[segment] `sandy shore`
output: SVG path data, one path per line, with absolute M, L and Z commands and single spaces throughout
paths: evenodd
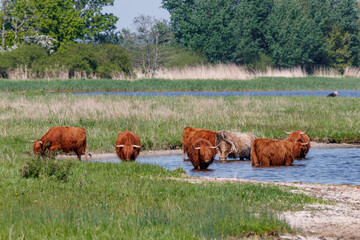
M 281 187 L 286 186 L 296 187 L 298 189 L 292 191 L 295 193 L 302 193 L 331 202 L 331 205 L 319 204 L 305 206 L 305 211 L 293 212 L 285 212 L 280 215 L 293 227 L 298 230 L 298 235 L 294 236 L 279 236 L 279 239 L 297 239 L 295 240 L 310 239 L 332 240 L 339 239 L 360 239 L 360 186 L 344 185 L 315 184 L 303 183 L 269 182 L 252 180 L 221 178 L 172 178 L 173 180 L 188 181 L 195 184 L 209 181 L 214 182 L 240 182 L 264 184 L 273 184 Z M 183 150 L 163 150 L 159 151 L 142 151 L 141 156 L 148 156 L 181 155 Z M 311 142 L 312 148 L 345 148 L 360 147 L 360 145 L 352 144 L 331 144 Z M 117 158 L 116 153 L 104 153 L 102 154 L 95 154 L 88 160 Z M 75 156 L 57 156 L 60 158 L 71 158 Z

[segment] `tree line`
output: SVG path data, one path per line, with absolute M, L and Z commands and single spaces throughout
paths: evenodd
M 32 72 L 32 77 L 45 77 L 49 71 L 55 72 L 62 68 L 68 72 L 68 77 L 74 77 L 77 72 L 83 72 L 88 75 L 94 74 L 103 77 L 115 76 L 119 72 L 127 76 L 133 75 L 133 68 L 140 69 L 145 75 L 152 76 L 160 69 L 210 63 L 233 63 L 257 69 L 263 69 L 269 66 L 279 68 L 301 67 L 310 72 L 315 68 L 322 66 L 334 68 L 341 72 L 347 67 L 358 67 L 360 63 L 359 50 L 360 36 L 359 5 L 356 0 L 261 0 L 257 1 L 245 0 L 189 0 L 185 1 L 171 0 L 162 0 L 162 6 L 169 11 L 171 18 L 170 22 L 143 15 L 134 19 L 134 29 L 123 29 L 118 31 L 115 26 L 118 18 L 111 14 L 103 13 L 103 7 L 113 5 L 113 0 L 0 0 L 0 77 L 9 77 L 9 73 L 17 68 Z M 120 54 L 101 54 L 102 49 L 108 52 L 117 51 Z M 41 45 L 41 49 L 32 45 Z

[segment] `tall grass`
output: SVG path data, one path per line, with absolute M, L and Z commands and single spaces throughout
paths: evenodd
M 184 96 L 180 97 L 142 97 L 106 96 L 77 96 L 65 94 L 53 95 L 31 95 L 1 94 L 0 99 L 0 151 L 7 153 L 12 147 L 17 152 L 32 153 L 32 144 L 27 141 L 38 139 L 45 134 L 47 130 L 54 126 L 78 126 L 86 128 L 87 132 L 90 151 L 101 152 L 114 152 L 113 144 L 118 133 L 126 129 L 136 132 L 140 136 L 144 149 L 167 149 L 180 148 L 183 128 L 187 126 L 199 127 L 216 131 L 223 129 L 232 131 L 251 132 L 260 137 L 276 138 L 281 139 L 286 137 L 282 130 L 310 129 L 308 133 L 312 140 L 330 142 L 360 142 L 359 129 L 360 112 L 359 111 L 360 99 L 356 98 L 285 97 L 219 97 L 213 98 Z
M 6 79 L 0 80 L 0 91 L 52 91 L 56 92 L 77 91 L 103 91 L 107 92 L 118 91 L 260 91 L 283 90 L 351 90 L 360 89 L 360 82 L 359 78 L 335 78 L 313 77 L 299 78 L 261 77 L 256 79 L 247 81 L 227 80 L 179 80 L 157 79 L 122 80 L 100 79 L 57 79 L 52 80 L 44 79 L 22 80 L 8 80 Z

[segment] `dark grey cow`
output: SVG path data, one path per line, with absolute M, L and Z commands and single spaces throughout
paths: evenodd
M 225 130 L 221 130 L 216 133 L 216 138 L 215 145 L 218 146 L 218 153 L 220 161 L 226 161 L 227 157 L 236 158 L 240 158 L 240 160 L 244 160 L 244 158 L 250 159 L 250 155 L 251 147 L 253 142 L 256 138 L 256 136 L 250 133 L 245 133 L 233 132 Z

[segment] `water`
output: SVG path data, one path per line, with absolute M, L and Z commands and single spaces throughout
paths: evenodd
M 111 95 L 134 96 L 166 96 L 170 97 L 181 96 L 206 96 L 210 97 L 215 96 L 221 96 L 225 97 L 230 96 L 316 96 L 325 97 L 333 91 L 328 90 L 326 91 L 253 91 L 247 92 L 235 91 L 213 92 L 206 91 L 202 92 L 182 91 L 184 92 L 73 92 L 73 94 L 78 95 L 101 95 L 106 94 Z M 360 90 L 345 90 L 337 92 L 339 93 L 338 97 L 360 97 Z
M 135 162 L 150 164 L 156 164 L 170 170 L 173 170 L 180 167 L 184 169 L 188 175 L 198 177 L 238 178 L 245 179 L 251 179 L 265 181 L 296 182 L 336 184 L 343 184 L 360 185 L 360 148 L 334 148 L 330 149 L 311 149 L 305 160 L 295 160 L 293 166 L 285 167 L 257 168 L 253 168 L 250 161 L 240 161 L 232 160 L 225 162 L 216 161 L 210 165 L 207 171 L 200 171 L 194 170 L 191 162 L 184 162 L 181 155 L 157 156 L 139 156 Z M 109 159 L 105 160 L 99 160 L 99 162 L 112 162 L 121 163 L 120 159 Z

